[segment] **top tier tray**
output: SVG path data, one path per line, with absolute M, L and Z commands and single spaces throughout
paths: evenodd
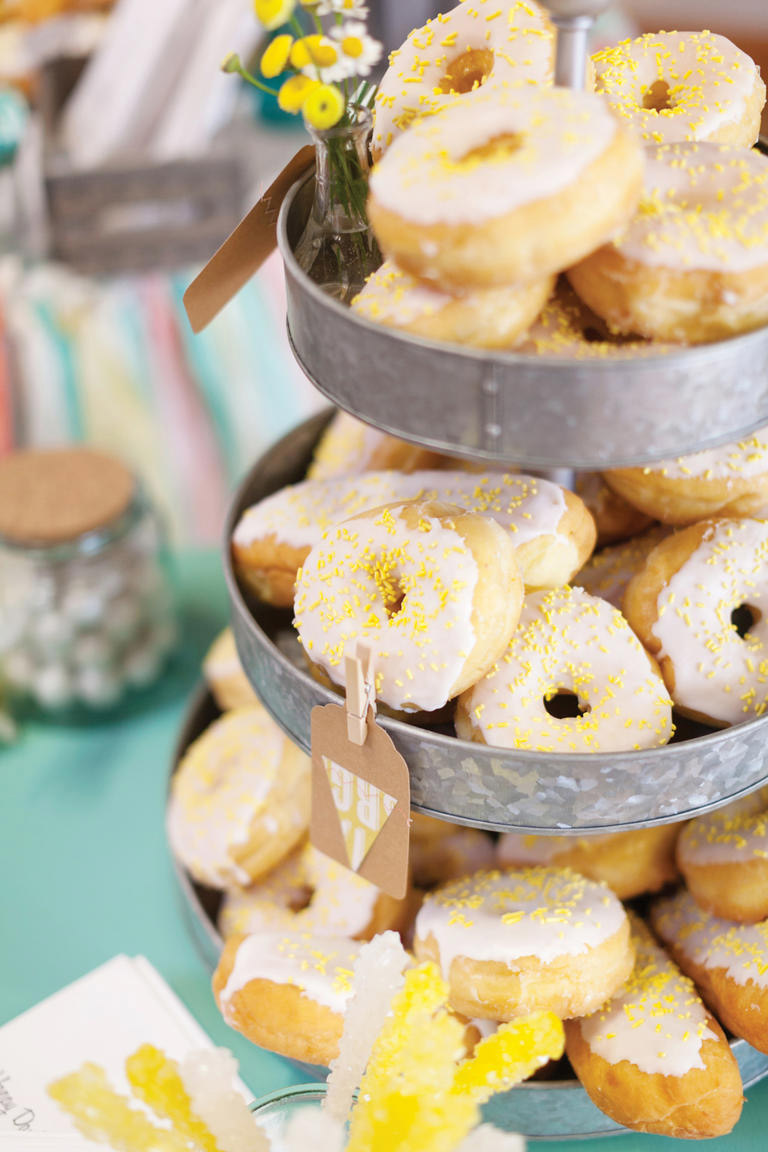
M 312 203 L 313 176 L 298 181 L 282 206 L 277 234 L 286 272 L 289 335 L 296 359 L 312 382 L 331 401 L 371 425 L 431 448 L 473 458 L 503 460 L 530 468 L 601 468 L 644 463 L 725 443 L 768 423 L 768 327 L 725 341 L 680 350 L 674 354 L 573 361 L 549 357 L 484 351 L 428 341 L 365 320 L 321 291 L 300 269 L 293 254 Z M 761 140 L 760 149 L 768 153 L 768 140 Z

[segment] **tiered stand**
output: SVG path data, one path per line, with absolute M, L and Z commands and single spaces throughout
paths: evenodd
M 720 343 L 635 359 L 623 357 L 578 361 L 479 351 L 426 341 L 366 321 L 321 292 L 300 270 L 293 254 L 312 202 L 311 176 L 293 188 L 279 220 L 279 242 L 286 269 L 289 335 L 298 362 L 319 390 L 337 405 L 378 428 L 428 447 L 498 464 L 506 461 L 525 468 L 603 468 L 643 463 L 731 441 L 768 422 L 768 328 Z M 678 741 L 663 748 L 620 754 L 571 755 L 508 751 L 461 741 L 448 733 L 380 718 L 410 768 L 413 808 L 456 823 L 542 835 L 616 831 L 681 820 L 714 808 L 768 782 L 768 717 L 718 731 L 690 725 Z M 225 561 L 237 646 L 248 677 L 275 720 L 296 743 L 309 752 L 310 710 L 339 698 L 310 677 L 287 615 L 249 600 L 231 568 L 228 543 L 238 518 L 249 505 L 303 477 L 328 414 L 306 421 L 260 459 L 235 498 L 226 529 Z M 544 1138 L 578 1137 L 619 1131 L 619 1127 L 597 1110 L 576 1082 L 544 1082 L 525 1085 L 494 1100 L 487 1113 L 499 1126 Z M 584 16 L 584 0 L 548 0 L 559 30 L 557 80 L 570 85 L 583 73 L 585 36 L 594 13 Z M 768 1074 L 768 1058 L 741 1041 L 733 1042 L 746 1086 Z

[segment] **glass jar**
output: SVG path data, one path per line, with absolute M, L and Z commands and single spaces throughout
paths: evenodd
M 297 1085 L 278 1090 L 253 1103 L 251 1107 L 252 1114 L 267 1135 L 273 1152 L 281 1152 L 287 1126 L 294 1115 L 299 1111 L 320 1109 L 326 1093 L 326 1083 L 314 1083 Z
M 146 687 L 157 678 L 176 637 L 167 551 L 157 516 L 132 475 L 117 460 L 85 450 L 17 453 L 0 462 L 0 681 L 12 699 L 29 699 L 44 710 L 60 713 L 70 709 L 106 709 L 120 702 L 130 689 Z

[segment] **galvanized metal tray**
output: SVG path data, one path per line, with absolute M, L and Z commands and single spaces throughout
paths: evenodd
M 509 1092 L 493 1098 L 484 1108 L 485 1117 L 503 1130 L 521 1132 L 532 1140 L 580 1139 L 592 1136 L 616 1134 L 627 1131 L 604 1115 L 592 1102 L 577 1080 L 567 1079 L 527 1082 Z M 224 944 L 216 925 L 219 894 L 194 882 L 181 864 L 172 857 L 185 919 L 193 940 L 207 968 L 212 972 L 216 966 Z M 192 697 L 180 732 L 171 767 L 169 782 L 187 748 L 220 713 L 206 688 L 202 687 Z M 757 1051 L 743 1040 L 732 1040 L 731 1046 L 740 1067 L 745 1089 L 768 1075 L 768 1056 Z M 328 1070 L 322 1067 L 293 1061 L 310 1079 L 324 1080 Z
M 600 468 L 643 463 L 728 442 L 768 422 L 768 327 L 729 340 L 650 357 L 568 361 L 556 358 L 484 351 L 420 339 L 366 320 L 323 293 L 301 270 L 292 254 L 308 215 L 314 186 L 311 174 L 296 184 L 283 204 L 278 224 L 278 240 L 286 271 L 288 330 L 295 356 L 312 383 L 332 402 L 381 429 L 432 448 L 472 457 L 513 462 L 528 468 Z M 768 153 L 768 139 L 761 140 L 761 148 Z
M 663 823 L 703 813 L 768 782 L 768 716 L 717 732 L 695 725 L 685 726 L 689 738 L 659 749 L 618 754 L 547 754 L 529 751 L 510 752 L 460 740 L 451 735 L 383 717 L 379 720 L 410 767 L 412 804 L 417 810 L 455 822 L 500 831 L 513 830 L 528 833 L 573 833 L 617 831 Z M 224 562 L 236 643 L 246 673 L 268 710 L 288 735 L 308 752 L 311 708 L 339 700 L 337 696 L 310 676 L 291 624 L 291 613 L 273 610 L 248 597 L 237 581 L 231 562 L 229 540 L 240 515 L 248 506 L 304 475 L 314 445 L 329 415 L 321 413 L 290 432 L 258 461 L 235 496 L 226 525 Z

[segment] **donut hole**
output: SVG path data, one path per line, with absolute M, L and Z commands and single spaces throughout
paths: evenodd
M 664 79 L 658 79 L 643 93 L 642 106 L 645 110 L 650 110 L 658 112 L 671 110 L 674 106 L 672 100 L 669 85 Z
M 311 903 L 315 893 L 315 889 L 309 885 L 305 885 L 292 891 L 288 903 L 288 908 L 295 914 L 299 913 L 307 909 Z
M 592 707 L 587 703 L 581 701 L 576 693 L 559 687 L 553 695 L 544 698 L 544 707 L 548 714 L 556 719 L 576 719 L 590 712 Z
M 465 165 L 471 165 L 479 162 L 496 161 L 502 161 L 522 147 L 523 137 L 520 133 L 503 133 L 472 149 L 462 156 L 459 163 Z
M 733 609 L 730 616 L 731 625 L 735 630 L 740 638 L 744 639 L 761 618 L 761 614 L 759 610 L 746 604 L 742 604 Z
M 465 94 L 481 86 L 489 76 L 493 68 L 494 60 L 493 50 L 486 48 L 468 48 L 451 61 L 438 85 L 440 91 L 447 94 Z
M 588 326 L 583 329 L 583 338 L 589 343 L 599 343 L 605 341 L 605 336 L 596 327 Z
M 390 620 L 401 611 L 405 597 L 405 591 L 398 581 L 385 600 L 385 609 Z

